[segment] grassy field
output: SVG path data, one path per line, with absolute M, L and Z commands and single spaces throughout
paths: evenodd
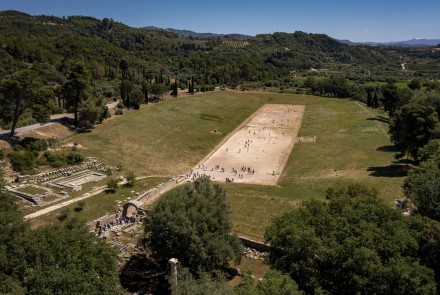
M 28 186 L 24 187 L 20 187 L 16 189 L 19 191 L 33 195 L 42 194 L 46 193 L 46 189 L 45 191 L 44 189 L 32 186 Z
M 265 228 L 273 217 L 300 204 L 302 200 L 313 198 L 323 199 L 328 187 L 357 182 L 376 187 L 383 199 L 390 203 L 400 194 L 404 171 L 400 167 L 392 165 L 394 160 L 388 136 L 385 114 L 369 109 L 356 102 L 345 99 L 334 99 L 290 94 L 220 91 L 212 93 L 164 101 L 137 111 L 131 111 L 120 117 L 108 120 L 89 133 L 79 134 L 69 140 L 79 143 L 87 148 L 83 153 L 98 157 L 106 164 L 115 165 L 121 164 L 125 171 L 132 171 L 137 175 L 162 176 L 166 177 L 186 173 L 213 149 L 227 134 L 265 103 L 289 103 L 306 105 L 306 110 L 299 136 L 314 135 L 318 137 L 316 143 L 302 143 L 295 146 L 278 185 L 273 187 L 267 186 L 236 184 L 225 184 L 228 191 L 228 197 L 232 210 L 232 221 L 236 232 L 262 238 Z M 210 133 L 216 128 L 221 134 Z

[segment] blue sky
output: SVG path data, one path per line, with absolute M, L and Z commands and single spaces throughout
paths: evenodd
M 263 33 L 305 31 L 311 33 L 323 33 L 338 39 L 348 39 L 352 41 L 374 41 L 378 42 L 407 40 L 414 38 L 440 39 L 440 0 L 308 0 L 256 0 L 252 1 L 228 0 L 183 1 L 167 0 L 128 0 L 124 1 L 110 0 L 101 1 L 95 0 L 0 0 L 0 10 L 14 9 L 34 15 L 42 14 L 59 16 L 78 15 L 93 16 L 100 19 L 108 17 L 134 27 L 153 26 L 165 28 L 188 29 L 198 32 L 256 34 Z

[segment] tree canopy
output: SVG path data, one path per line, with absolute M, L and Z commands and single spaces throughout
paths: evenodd
M 376 191 L 360 186 L 351 186 L 338 190 L 329 190 L 327 195 L 328 203 L 313 200 L 305 202 L 302 207 L 276 218 L 265 234 L 267 241 L 271 243 L 269 262 L 275 268 L 290 275 L 306 293 L 313 294 L 436 294 L 436 287 L 433 270 L 422 264 L 418 256 L 418 232 L 411 229 L 411 220 L 405 220 L 398 211 L 379 201 Z
M 405 195 L 411 199 L 416 206 L 418 211 L 421 215 L 429 217 L 440 222 L 440 171 L 439 162 L 432 161 L 428 161 L 421 164 L 420 166 L 409 172 L 409 174 L 404 183 L 404 187 Z
M 434 108 L 415 103 L 411 103 L 404 105 L 396 111 L 390 122 L 389 129 L 389 133 L 391 136 L 391 140 L 394 144 L 395 148 L 400 152 L 396 156 L 400 158 L 404 156 L 408 153 L 415 159 L 417 158 L 418 150 L 431 140 L 440 136 L 440 131 L 438 115 Z
M 18 210 L 13 197 L 0 192 L 0 294 L 116 294 L 120 294 L 120 290 L 116 267 L 116 253 L 104 240 L 100 240 L 89 234 L 84 225 L 76 220 L 68 220 L 64 226 L 48 226 L 34 230 L 29 229 L 29 223 L 23 221 L 23 216 Z
M 226 200 L 226 193 L 223 187 L 217 184 L 212 184 L 208 177 L 201 177 L 193 183 L 184 186 L 161 198 L 158 203 L 145 219 L 145 228 L 148 244 L 157 259 L 166 263 L 171 258 L 177 258 L 182 265 L 189 268 L 194 273 L 199 270 L 209 271 L 217 269 L 223 269 L 227 264 L 229 260 L 234 258 L 239 259 L 241 255 L 241 248 L 238 238 L 230 234 L 231 226 L 229 219 L 229 210 Z
M 40 123 L 48 122 L 50 114 L 49 102 L 53 94 L 50 90 L 45 88 L 41 80 L 36 72 L 30 69 L 24 69 L 16 71 L 12 74 L 5 77 L 0 81 L 0 94 L 0 105 L 2 108 L 0 115 L 4 122 L 8 123 L 10 120 L 12 123 L 10 136 L 14 135 L 15 130 L 18 120 L 23 113 L 28 110 L 32 111 L 32 116 Z

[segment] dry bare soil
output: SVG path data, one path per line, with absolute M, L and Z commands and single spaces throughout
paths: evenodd
M 214 180 L 223 181 L 227 180 L 236 183 L 276 185 L 290 153 L 294 145 L 298 131 L 301 125 L 302 117 L 305 109 L 304 105 L 277 104 L 266 104 L 245 121 L 216 149 L 203 161 L 198 165 L 193 173 L 209 175 Z

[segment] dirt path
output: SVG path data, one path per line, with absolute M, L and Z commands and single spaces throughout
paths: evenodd
M 48 207 L 35 212 L 24 216 L 24 219 L 32 219 L 48 213 L 64 207 L 74 203 L 98 194 L 104 191 L 108 187 L 106 186 L 102 186 L 94 190 L 79 197 L 74 198 L 54 205 Z
M 107 186 L 106 184 L 105 186 L 101 186 L 95 189 L 80 196 L 48 207 L 35 212 L 24 216 L 24 219 L 32 219 L 48 213 L 64 207 L 79 201 L 86 199 L 103 192 L 106 190 Z M 123 185 L 127 182 L 125 180 L 118 183 L 119 186 Z M 142 179 L 147 177 L 143 177 L 141 178 L 136 178 L 138 179 Z

